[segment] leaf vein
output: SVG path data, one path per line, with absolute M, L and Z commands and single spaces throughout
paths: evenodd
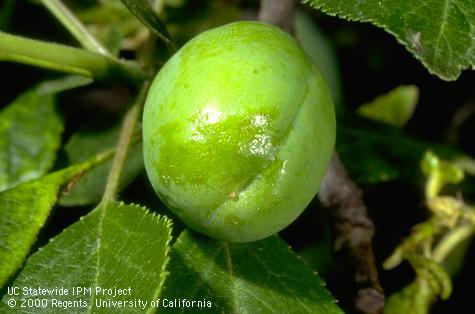
M 295 294 L 293 290 L 288 287 L 284 280 L 281 279 L 281 276 L 273 272 L 267 265 L 259 256 L 258 254 L 257 254 L 247 246 L 243 246 L 249 251 L 250 255 L 253 255 L 256 259 L 265 269 L 268 273 L 275 277 L 278 282 L 282 285 L 286 292 L 290 294 L 295 296 Z M 298 296 L 295 299 L 302 307 L 310 313 L 312 312 L 310 308 L 304 303 L 301 300 Z

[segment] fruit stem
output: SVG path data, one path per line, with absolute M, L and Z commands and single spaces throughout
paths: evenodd
M 146 81 L 141 88 L 132 107 L 131 106 L 125 115 L 122 125 L 120 136 L 116 147 L 116 151 L 108 177 L 104 194 L 100 205 L 106 205 L 116 199 L 120 178 L 130 145 L 132 141 L 135 128 L 139 119 L 148 89 L 150 85 L 150 81 Z
M 89 32 L 86 28 L 76 17 L 69 9 L 66 5 L 63 4 L 61 0 L 40 0 L 43 4 L 63 25 L 78 41 L 82 46 L 88 50 L 99 53 L 106 56 L 111 56 L 110 52 L 93 36 Z
M 140 84 L 147 79 L 148 75 L 136 62 L 124 61 L 97 53 L 81 49 L 59 44 L 45 42 L 8 34 L 0 31 L 0 61 L 8 61 L 22 63 L 49 69 L 93 78 L 109 82 L 125 82 L 135 84 Z

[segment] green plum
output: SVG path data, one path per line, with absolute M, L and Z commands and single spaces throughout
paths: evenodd
M 189 227 L 217 239 L 238 242 L 256 241 L 277 233 L 295 220 L 316 194 L 328 166 L 335 142 L 335 116 L 329 89 L 320 72 L 291 36 L 274 26 L 256 22 L 237 22 L 203 32 L 183 46 L 163 67 L 154 80 L 147 97 L 143 115 L 144 159 L 147 173 L 152 185 L 163 202 Z

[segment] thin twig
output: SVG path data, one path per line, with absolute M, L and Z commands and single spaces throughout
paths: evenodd
M 356 288 L 355 297 L 355 307 L 358 312 L 367 314 L 382 313 L 384 305 L 384 295 L 378 280 L 378 276 L 371 244 L 374 233 L 374 225 L 368 216 L 366 207 L 363 201 L 361 191 L 349 176 L 347 172 L 336 153 L 334 153 L 328 170 L 319 192 L 319 198 L 324 207 L 329 208 L 333 219 L 336 236 L 335 243 L 335 249 L 342 252 L 354 273 L 354 280 Z
M 379 282 L 372 246 L 372 240 L 374 233 L 374 226 L 368 215 L 360 190 L 347 173 L 338 156 L 335 152 L 325 178 L 320 189 L 319 196 L 321 202 L 325 207 L 330 209 L 334 224 L 336 234 L 335 249 L 343 252 L 355 275 L 354 280 L 356 288 L 355 295 L 355 307 L 358 312 L 364 314 L 375 314 L 382 313 L 384 306 L 384 295 Z M 293 22 L 294 0 L 261 0 L 261 5 L 259 13 L 259 20 L 279 26 L 289 32 L 293 34 Z
M 134 104 L 127 112 L 124 118 L 122 125 L 118 143 L 116 147 L 116 153 L 114 157 L 107 181 L 105 191 L 101 203 L 106 204 L 109 202 L 114 201 L 116 197 L 122 172 L 129 148 L 133 139 L 133 134 L 141 113 L 143 105 L 149 86 L 148 80 L 141 88 L 141 89 L 135 100 Z
M 42 0 L 43 5 L 56 17 L 79 42 L 83 47 L 87 49 L 107 56 L 111 56 L 108 50 L 93 36 L 89 32 L 86 28 L 67 7 L 59 0 Z
M 261 0 L 259 13 L 258 18 L 260 21 L 278 26 L 292 34 L 293 32 L 293 24 L 294 0 Z

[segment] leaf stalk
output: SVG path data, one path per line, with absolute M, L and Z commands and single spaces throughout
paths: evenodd
M 102 55 L 94 52 L 59 44 L 46 42 L 35 40 L 0 32 L 0 61 L 6 61 L 22 63 L 62 72 L 89 77 L 108 82 L 124 82 L 134 84 L 139 84 L 146 80 L 148 75 L 136 62 L 119 60 L 115 58 Z

